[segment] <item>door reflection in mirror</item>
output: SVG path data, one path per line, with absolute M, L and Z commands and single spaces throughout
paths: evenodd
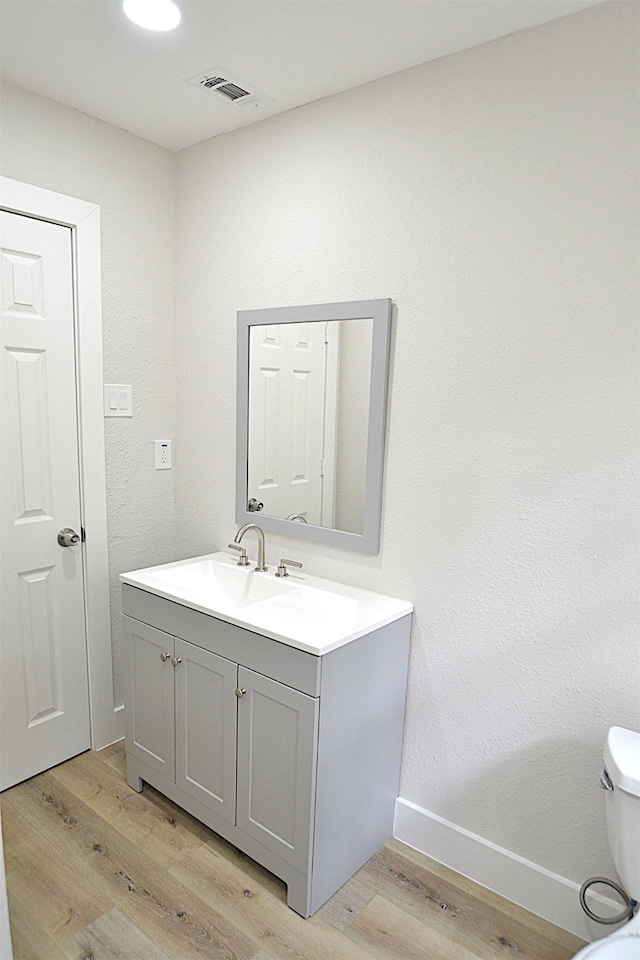
M 373 320 L 365 318 L 252 326 L 249 339 L 249 387 L 248 496 L 263 502 L 265 515 L 285 519 L 294 515 L 313 525 L 363 534 Z

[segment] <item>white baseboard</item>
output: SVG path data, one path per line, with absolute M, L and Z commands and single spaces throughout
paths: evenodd
M 591 941 L 610 934 L 614 927 L 599 924 L 589 919 L 580 907 L 579 896 L 580 885 L 556 874 L 450 822 L 402 798 L 397 799 L 393 837 L 457 872 L 585 940 Z
M 124 704 L 120 704 L 114 708 L 114 717 L 115 733 L 114 742 L 123 739 L 125 735 L 124 710 Z
M 101 741 L 93 745 L 91 749 L 100 750 L 125 738 L 125 733 L 124 710 L 124 705 L 122 704 L 113 708 L 113 715 L 112 722 L 109 727 L 108 736 L 103 730 L 103 736 Z M 3 959 L 0 954 L 0 960 L 5 960 Z

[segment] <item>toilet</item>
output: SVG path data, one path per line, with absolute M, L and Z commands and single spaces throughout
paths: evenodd
M 605 769 L 601 783 L 606 790 L 606 817 L 608 838 L 615 866 L 623 886 L 630 898 L 640 902 L 640 733 L 614 726 L 609 729 L 603 750 Z M 640 960 L 640 910 L 623 926 L 618 928 L 608 936 L 588 945 L 577 954 L 574 960 Z

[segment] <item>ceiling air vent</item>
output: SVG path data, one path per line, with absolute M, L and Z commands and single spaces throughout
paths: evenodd
M 264 103 L 271 102 L 271 98 L 254 89 L 250 90 L 246 85 L 221 68 L 216 68 L 187 81 L 192 85 L 211 92 L 220 98 L 235 106 L 244 106 L 253 105 L 257 107 Z

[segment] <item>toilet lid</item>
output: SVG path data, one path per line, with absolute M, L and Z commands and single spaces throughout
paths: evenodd
M 577 954 L 575 960 L 640 960 L 640 937 L 632 935 L 624 936 L 610 936 L 589 945 Z

